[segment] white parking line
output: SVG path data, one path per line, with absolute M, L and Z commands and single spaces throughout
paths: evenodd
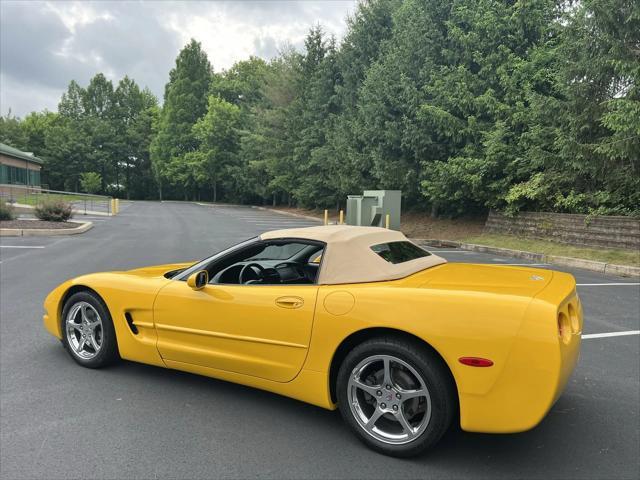
M 582 335 L 582 339 L 604 338 L 607 337 L 625 336 L 632 335 L 640 335 L 640 330 L 635 330 L 631 331 L 614 332 L 606 333 L 592 334 Z
M 7 248 L 26 249 L 43 249 L 46 247 L 44 246 L 23 246 L 5 245 L 0 245 L 0 248 Z
M 640 283 L 633 283 L 627 282 L 625 283 L 582 283 L 575 284 L 578 286 L 640 286 Z

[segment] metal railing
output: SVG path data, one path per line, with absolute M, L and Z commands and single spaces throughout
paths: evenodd
M 73 208 L 74 212 L 82 214 L 94 213 L 113 214 L 113 206 L 112 197 L 100 195 L 71 192 L 44 189 L 39 187 L 7 184 L 0 184 L 0 198 L 9 203 L 35 207 L 47 201 L 61 200 L 71 204 Z

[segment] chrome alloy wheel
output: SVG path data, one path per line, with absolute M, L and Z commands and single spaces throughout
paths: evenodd
M 420 374 L 405 361 L 390 355 L 375 355 L 364 359 L 353 369 L 347 386 L 351 412 L 362 429 L 368 434 L 378 440 L 387 444 L 398 445 L 409 443 L 421 435 L 428 425 L 431 417 L 431 398 L 426 385 Z
M 87 302 L 82 301 L 73 305 L 69 311 L 65 320 L 65 324 L 67 339 L 69 345 L 75 355 L 82 359 L 88 360 L 94 358 L 99 352 L 102 346 L 103 338 L 103 330 L 102 321 L 99 314 L 93 306 Z

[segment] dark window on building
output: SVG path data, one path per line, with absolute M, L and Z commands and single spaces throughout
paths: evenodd
M 40 175 L 40 171 L 5 165 L 0 165 L 0 183 L 4 184 L 29 185 L 34 185 L 39 186 L 41 180 Z

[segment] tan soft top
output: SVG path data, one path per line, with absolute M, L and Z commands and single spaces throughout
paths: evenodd
M 318 279 L 319 284 L 334 284 L 357 283 L 385 281 L 403 278 L 430 267 L 444 263 L 446 260 L 433 254 L 398 264 L 389 263 L 372 250 L 371 246 L 383 243 L 402 241 L 409 241 L 402 232 L 375 227 L 364 227 L 341 225 L 324 226 L 278 230 L 264 233 L 259 237 L 263 240 L 269 240 L 285 238 L 294 238 L 321 241 L 327 244 L 324 252 Z

